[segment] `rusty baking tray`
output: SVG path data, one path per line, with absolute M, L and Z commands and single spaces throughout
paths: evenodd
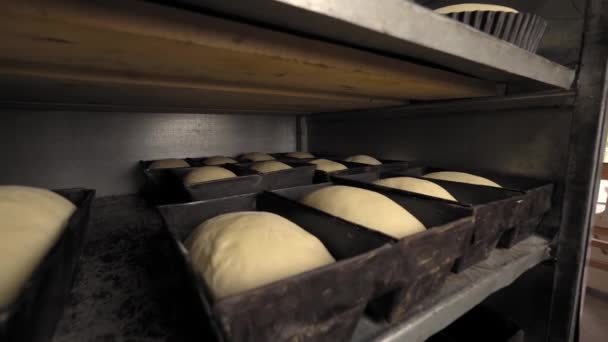
M 292 211 L 292 202 L 267 192 L 258 194 L 250 194 L 182 204 L 168 205 L 158 207 L 175 247 L 180 263 L 190 278 L 190 282 L 196 293 L 196 299 L 220 341 L 343 341 L 348 340 L 372 295 L 377 281 L 376 277 L 384 274 L 380 256 L 384 256 L 391 247 L 383 235 L 364 229 L 353 229 L 350 225 L 337 230 L 333 221 L 304 211 L 296 214 L 292 221 L 319 238 L 336 259 L 336 263 L 294 276 L 254 289 L 239 294 L 216 300 L 211 295 L 200 275 L 194 272 L 184 242 L 188 235 L 204 220 L 229 212 L 260 210 L 281 214 Z M 346 233 L 365 244 L 352 244 L 350 238 L 345 238 Z M 376 272 L 367 272 L 369 268 Z
M 0 309 L 0 341 L 7 342 L 36 342 L 51 341 L 58 321 L 62 315 L 63 309 L 68 301 L 71 288 L 78 269 L 79 259 L 84 245 L 85 235 L 88 226 L 91 204 L 95 194 L 95 190 L 76 188 L 55 191 L 76 205 L 77 209 L 73 214 L 61 235 L 29 278 L 16 299 L 11 305 Z
M 344 239 L 357 250 L 363 252 L 379 242 L 390 243 L 392 247 L 377 256 L 381 259 L 381 266 L 369 265 L 363 274 L 373 274 L 375 283 L 373 295 L 375 299 L 369 303 L 369 311 L 372 316 L 392 322 L 403 319 L 416 312 L 421 302 L 440 289 L 457 259 L 461 257 L 471 237 L 473 226 L 472 210 L 461 206 L 393 192 L 383 193 L 388 197 L 405 208 L 422 222 L 428 229 L 424 232 L 412 235 L 399 240 L 300 203 L 299 199 L 311 192 L 333 184 L 326 183 L 272 191 L 278 199 L 289 200 L 277 207 L 283 210 L 279 214 L 301 225 L 307 224 L 315 229 L 315 234 L 323 241 L 332 241 L 324 235 L 332 235 L 340 231 L 343 237 L 337 242 L 342 244 Z M 326 225 L 318 226 L 311 223 L 325 220 Z M 354 235 L 353 232 L 367 231 L 366 235 Z

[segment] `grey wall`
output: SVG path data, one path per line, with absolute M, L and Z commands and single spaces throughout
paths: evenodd
M 174 157 L 193 157 L 219 154 L 234 155 L 249 151 L 281 152 L 294 150 L 296 145 L 295 117 L 197 114 L 160 114 L 136 113 L 19 111 L 3 110 L 0 114 L 0 152 L 2 164 L 0 168 L 0 184 L 19 184 L 55 188 L 82 186 L 97 189 L 99 196 L 118 194 L 134 193 L 138 190 L 137 162 L 141 160 Z
M 353 154 L 364 153 L 386 158 L 423 161 L 437 166 L 486 169 L 511 174 L 558 180 L 564 178 L 568 148 L 571 111 L 566 109 L 537 109 L 533 110 L 493 110 L 463 113 L 422 114 L 411 117 L 382 119 L 371 117 L 367 119 L 335 120 L 312 120 L 309 125 L 309 147 L 312 152 L 331 154 Z

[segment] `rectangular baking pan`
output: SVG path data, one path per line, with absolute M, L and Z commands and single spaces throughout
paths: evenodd
M 375 282 L 373 295 L 375 299 L 368 306 L 373 317 L 380 318 L 392 322 L 411 316 L 418 310 L 421 302 L 441 288 L 457 259 L 461 257 L 471 237 L 473 226 L 472 209 L 447 203 L 410 196 L 394 192 L 382 193 L 406 209 L 427 227 L 426 231 L 403 238 L 399 240 L 300 203 L 300 199 L 307 194 L 333 184 L 325 183 L 273 191 L 277 196 L 289 200 L 289 206 L 285 205 L 279 206 L 284 210 L 281 215 L 297 223 L 307 220 L 325 220 L 328 227 L 316 227 L 318 236 L 335 234 L 337 230 L 341 231 L 341 241 L 346 240 L 357 251 L 364 251 L 371 245 L 378 244 L 377 238 L 391 244 L 391 248 L 380 254 L 381 266 L 371 265 L 365 270 L 365 274 L 374 274 Z M 353 232 L 367 231 L 366 235 L 353 236 Z
M 4 308 L 0 308 L 0 341 L 7 342 L 36 342 L 51 341 L 58 321 L 68 300 L 73 282 L 78 269 L 78 264 L 84 243 L 86 230 L 88 226 L 91 203 L 95 194 L 94 190 L 78 188 L 55 191 L 76 205 L 77 209 L 73 214 L 64 231 L 29 278 L 16 299 L 12 304 Z
M 415 166 L 407 170 L 399 173 L 421 176 L 431 172 L 446 171 L 458 171 L 471 173 L 491 179 L 501 185 L 504 189 L 524 192 L 525 195 L 517 209 L 517 214 L 513 217 L 514 221 L 510 228 L 502 235 L 497 247 L 508 248 L 534 234 L 542 221 L 543 216 L 550 210 L 554 185 L 549 181 L 519 177 L 501 175 L 483 171 L 471 170 L 450 170 L 427 166 Z
M 250 169 L 253 162 L 235 164 L 234 166 L 258 174 L 261 178 L 261 190 L 272 190 L 312 184 L 316 166 L 303 162 L 292 162 L 280 161 L 292 167 L 291 169 L 282 170 L 268 173 L 260 173 Z
M 336 263 L 291 277 L 223 299 L 214 300 L 200 275 L 194 272 L 184 242 L 190 233 L 203 221 L 218 215 L 231 212 L 261 210 L 279 214 L 290 211 L 290 202 L 269 193 L 260 193 L 235 196 L 218 199 L 158 207 L 175 247 L 176 252 L 198 295 L 197 300 L 220 341 L 344 341 L 349 339 L 373 292 L 376 274 L 364 272 L 368 268 L 381 270 L 380 256 L 391 247 L 380 234 L 366 230 L 348 232 L 355 238 L 366 242 L 366 247 L 359 250 L 342 238 L 343 231 L 335 230 L 330 244 L 327 236 L 316 235 L 319 229 L 331 232 L 334 227 L 331 221 L 311 215 L 298 216 L 299 220 L 291 220 L 319 238 L 336 259 Z
M 209 166 L 205 164 L 204 165 L 204 160 L 211 157 L 218 156 L 216 155 L 212 156 L 200 157 L 192 158 L 188 158 L 184 159 L 192 166 L 194 167 Z M 236 161 L 238 161 L 236 157 L 228 156 L 223 156 L 226 157 L 231 158 L 235 160 Z M 224 165 L 212 165 L 215 166 L 223 166 L 227 164 L 222 164 Z
M 253 171 L 239 167 L 233 164 L 225 164 L 220 166 L 233 172 L 239 177 L 216 180 L 188 185 L 183 185 L 183 178 L 191 171 L 196 168 L 186 168 L 172 169 L 168 172 L 173 175 L 173 182 L 175 187 L 182 189 L 181 191 L 186 194 L 186 199 L 174 203 L 205 200 L 231 196 L 243 194 L 260 192 L 263 189 L 262 176 Z
M 156 160 L 139 161 L 139 168 L 144 177 L 144 183 L 141 192 L 142 196 L 149 202 L 153 204 L 177 203 L 185 201 L 188 197 L 183 188 L 180 181 L 174 177 L 172 170 L 185 169 L 192 169 L 190 168 L 164 169 L 150 169 L 149 166 Z
M 487 258 L 491 252 L 497 245 L 499 240 L 505 231 L 512 228 L 518 220 L 517 216 L 522 214 L 519 208 L 525 197 L 525 192 L 453 182 L 429 179 L 425 179 L 441 186 L 457 199 L 458 204 L 472 209 L 475 220 L 475 226 L 470 243 L 463 255 L 455 264 L 454 271 L 459 272 Z M 362 187 L 379 192 L 390 191 L 447 203 L 455 202 L 438 198 L 373 184 L 377 180 L 386 178 L 404 176 L 398 173 L 377 171 L 348 175 L 338 175 L 333 178 L 334 182 L 342 184 Z

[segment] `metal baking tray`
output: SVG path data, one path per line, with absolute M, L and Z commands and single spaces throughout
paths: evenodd
M 504 190 L 523 191 L 525 195 L 517 209 L 517 214 L 513 216 L 514 220 L 510 229 L 505 232 L 498 243 L 498 247 L 508 248 L 534 234 L 542 221 L 543 216 L 551 209 L 552 198 L 554 185 L 550 181 L 512 176 L 501 175 L 489 172 L 474 170 L 452 169 L 448 169 L 426 166 L 415 166 L 405 171 L 399 171 L 403 174 L 419 176 L 432 172 L 443 171 L 458 171 L 471 173 L 491 179 L 501 185 Z
M 175 178 L 171 170 L 186 169 L 190 169 L 192 167 L 172 169 L 149 169 L 149 167 L 155 160 L 139 161 L 139 168 L 144 177 L 144 183 L 140 191 L 143 197 L 149 202 L 153 204 L 180 203 L 188 198 L 179 180 Z M 185 160 L 187 158 L 181 158 Z
M 289 169 L 266 173 L 260 173 L 250 169 L 253 162 L 234 164 L 235 167 L 247 170 L 258 174 L 261 178 L 261 190 L 272 190 L 298 186 L 312 184 L 316 166 L 303 162 L 294 162 L 280 161 L 292 167 L 292 169 Z
M 344 237 L 345 230 L 336 229 L 332 220 L 302 212 L 292 221 L 319 238 L 336 259 L 336 263 L 294 276 L 254 289 L 218 300 L 214 300 L 200 275 L 193 271 L 188 253 L 183 243 L 189 234 L 203 221 L 218 215 L 231 212 L 256 210 L 273 212 L 281 215 L 291 211 L 292 203 L 276 195 L 264 192 L 182 204 L 168 205 L 158 207 L 182 264 L 198 297 L 197 301 L 220 341 L 344 341 L 349 339 L 373 292 L 377 276 L 384 273 L 380 257 L 392 248 L 381 235 L 367 230 L 347 230 L 352 239 L 365 241 L 365 246 L 356 246 Z M 372 268 L 377 272 L 365 272 Z M 328 233 L 319 235 L 319 230 Z
M 169 172 L 172 176 L 171 182 L 176 188 L 183 189 L 179 191 L 185 193 L 187 198 L 182 198 L 183 200 L 174 203 L 205 200 L 231 196 L 243 194 L 260 192 L 263 188 L 262 177 L 255 172 L 245 168 L 239 167 L 234 164 L 225 164 L 220 166 L 235 173 L 239 177 L 222 179 L 204 182 L 188 185 L 183 185 L 183 178 L 191 171 L 196 168 L 188 168 L 170 169 Z
M 209 156 L 192 158 L 188 158 L 184 159 L 192 166 L 195 167 L 210 166 L 203 163 L 207 158 L 214 157 L 218 155 L 212 155 L 214 156 Z M 228 156 L 223 156 L 226 157 L 231 158 L 238 162 L 238 160 L 236 157 Z M 212 165 L 215 166 L 224 166 L 228 164 L 222 164 L 220 165 Z
M 300 203 L 299 199 L 311 192 L 332 185 L 332 182 L 273 191 L 274 194 L 288 200 L 287 204 L 282 204 L 280 214 L 296 223 L 312 223 L 312 221 L 325 221 L 327 225 L 319 226 L 310 224 L 322 241 L 328 241 L 326 245 L 331 246 L 331 235 L 340 234 L 341 238 L 337 241 L 341 243 L 348 241 L 349 249 L 362 252 L 379 243 L 390 243 L 392 247 L 378 255 L 381 260 L 380 265 L 368 265 L 363 274 L 374 274 L 375 283 L 373 295 L 375 299 L 369 303 L 369 313 L 374 317 L 392 322 L 409 317 L 417 311 L 422 301 L 440 289 L 457 259 L 461 257 L 471 237 L 473 226 L 472 209 L 461 206 L 410 196 L 395 192 L 383 192 L 386 196 L 405 208 L 422 222 L 428 229 L 424 232 L 412 235 L 399 240 Z M 356 234 L 352 232 L 365 232 L 365 234 Z
M 514 227 L 515 222 L 522 221 L 517 217 L 524 214 L 519 209 L 520 204 L 524 202 L 525 192 L 453 182 L 429 179 L 425 179 L 443 187 L 457 199 L 458 204 L 472 209 L 475 217 L 475 226 L 470 243 L 463 255 L 455 264 L 454 271 L 459 272 L 487 258 L 497 245 L 499 240 L 505 231 Z M 451 201 L 425 195 L 373 184 L 377 180 L 386 178 L 403 176 L 402 174 L 390 172 L 372 171 L 364 173 L 347 175 L 340 175 L 333 177 L 334 182 L 348 185 L 357 186 L 380 192 L 390 191 L 447 203 L 455 203 Z M 420 178 L 415 176 L 410 177 Z
M 36 342 L 51 341 L 56 325 L 61 316 L 65 305 L 68 301 L 71 288 L 78 269 L 79 259 L 84 245 L 85 235 L 88 226 L 91 203 L 95 195 L 95 190 L 75 188 L 55 191 L 76 205 L 77 209 L 70 219 L 64 231 L 29 278 L 16 299 L 12 304 L 4 308 L 0 308 L 0 341 L 7 342 Z

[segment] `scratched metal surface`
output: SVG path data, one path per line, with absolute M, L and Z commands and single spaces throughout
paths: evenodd
M 138 190 L 137 161 L 173 157 L 192 157 L 221 154 L 232 155 L 250 151 L 281 152 L 294 150 L 296 146 L 296 120 L 294 116 L 221 115 L 205 114 L 168 114 L 60 111 L 55 112 L 4 110 L 0 114 L 0 153 L 3 165 L 0 169 L 0 184 L 19 184 L 55 188 L 84 187 L 96 189 L 99 196 L 134 193 Z

